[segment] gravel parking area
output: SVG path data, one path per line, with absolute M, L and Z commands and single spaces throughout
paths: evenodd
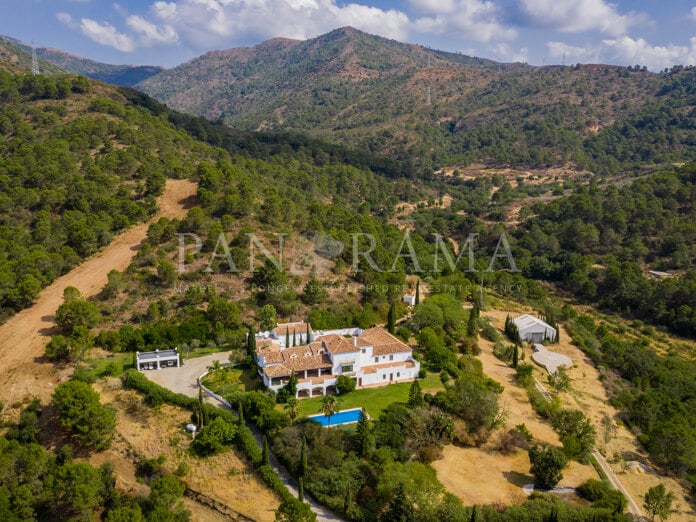
M 198 397 L 198 385 L 197 380 L 199 376 L 206 372 L 207 368 L 212 365 L 213 361 L 217 360 L 221 363 L 227 363 L 231 352 L 220 352 L 201 357 L 185 359 L 183 366 L 179 367 L 165 368 L 158 370 L 149 370 L 143 372 L 149 379 L 156 383 L 177 393 L 181 393 L 193 397 Z

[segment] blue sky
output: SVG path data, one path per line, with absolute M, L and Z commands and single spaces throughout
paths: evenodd
M 605 0 L 410 0 L 403 2 L 387 0 L 215 0 L 121 0 L 117 2 L 97 0 L 1 0 L 0 5 L 0 33 L 26 41 L 36 40 L 36 45 L 59 48 L 72 53 L 108 63 L 157 64 L 171 67 L 211 50 L 255 44 L 272 37 L 309 38 L 348 24 L 370 33 L 440 49 L 505 61 L 524 61 L 535 65 L 558 63 L 584 63 L 641 64 L 655 71 L 677 64 L 696 64 L 696 0 L 623 0 L 612 2 Z

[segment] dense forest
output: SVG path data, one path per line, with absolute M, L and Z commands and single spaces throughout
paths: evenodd
M 543 204 L 533 204 L 528 210 L 531 215 L 516 233 L 516 254 L 524 272 L 530 277 L 560 282 L 579 297 L 600 307 L 662 325 L 683 336 L 693 336 L 696 329 L 696 281 L 693 270 L 696 253 L 696 214 L 693 203 L 696 199 L 696 164 L 692 164 L 641 179 L 620 188 L 611 185 L 601 188 L 595 184 L 580 188 L 571 196 Z M 672 271 L 672 277 L 655 277 L 648 274 L 648 268 Z
M 200 159 L 213 157 L 212 149 L 145 111 L 127 107 L 124 98 L 113 89 L 90 82 L 82 77 L 13 75 L 0 71 L 0 207 L 2 211 L 0 230 L 0 307 L 3 316 L 28 306 L 44 286 L 111 241 L 112 237 L 132 224 L 146 219 L 155 209 L 155 198 L 162 192 L 167 177 L 189 177 Z

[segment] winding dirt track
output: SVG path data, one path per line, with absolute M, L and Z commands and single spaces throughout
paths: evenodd
M 146 235 L 149 224 L 162 217 L 182 218 L 193 203 L 197 185 L 190 180 L 168 180 L 164 193 L 158 200 L 158 212 L 150 221 L 130 228 L 115 238 L 107 247 L 55 281 L 41 292 L 33 306 L 18 313 L 0 327 L 0 398 L 7 406 L 30 397 L 39 397 L 43 403 L 48 401 L 53 389 L 66 375 L 43 357 L 45 345 L 51 335 L 55 333 L 54 312 L 61 303 L 64 289 L 68 286 L 75 286 L 87 297 L 96 296 L 106 283 L 108 272 L 114 269 L 122 272 L 129 265 Z

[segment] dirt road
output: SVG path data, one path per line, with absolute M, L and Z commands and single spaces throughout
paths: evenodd
M 8 406 L 34 396 L 47 403 L 55 385 L 67 377 L 68 370 L 62 370 L 43 359 L 44 348 L 49 338 L 55 331 L 54 312 L 62 302 L 63 290 L 68 286 L 75 286 L 87 297 L 96 295 L 107 282 L 107 273 L 113 269 L 121 271 L 128 266 L 136 254 L 139 245 L 146 236 L 149 223 L 162 217 L 183 218 L 191 205 L 196 192 L 196 184 L 188 180 L 168 180 L 164 193 L 158 200 L 159 213 L 147 223 L 131 227 L 113 240 L 107 247 L 55 281 L 41 292 L 36 302 L 33 306 L 18 313 L 0 327 L 0 379 L 3 383 L 0 399 Z

